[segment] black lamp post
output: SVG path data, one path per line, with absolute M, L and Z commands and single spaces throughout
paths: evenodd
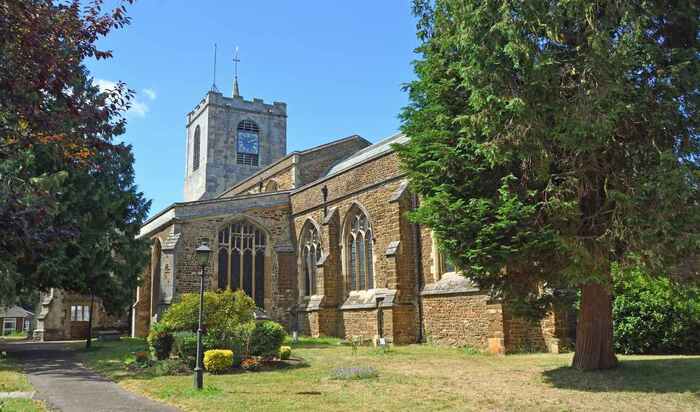
M 203 389 L 202 351 L 202 328 L 203 306 L 204 283 L 206 268 L 210 259 L 211 250 L 206 243 L 203 242 L 196 250 L 196 260 L 201 269 L 200 292 L 197 338 L 197 350 L 195 372 L 195 389 Z

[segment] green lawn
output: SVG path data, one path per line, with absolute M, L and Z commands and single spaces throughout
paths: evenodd
M 7 359 L 0 359 L 0 392 L 31 392 L 33 389 L 24 373 Z M 27 412 L 39 412 L 45 410 L 41 402 L 28 399 L 0 399 L 0 411 Z
M 130 352 L 144 348 L 143 341 L 130 339 L 117 342 L 97 344 L 95 350 L 81 353 L 87 365 L 113 378 L 126 388 L 192 411 L 251 410 L 358 410 L 544 410 L 558 411 L 573 410 L 627 411 L 664 410 L 700 410 L 700 356 L 621 356 L 621 366 L 616 370 L 601 372 L 581 372 L 570 369 L 571 355 L 536 354 L 501 356 L 480 355 L 467 350 L 418 345 L 395 347 L 386 352 L 372 348 L 360 347 L 355 354 L 351 347 L 339 345 L 336 339 L 307 340 L 293 348 L 293 357 L 305 360 L 296 367 L 268 372 L 250 372 L 225 375 L 205 375 L 205 390 L 198 392 L 192 389 L 192 376 L 155 376 L 151 373 L 127 372 L 121 362 Z M 379 372 L 379 377 L 362 380 L 334 380 L 329 377 L 336 367 L 372 367 Z

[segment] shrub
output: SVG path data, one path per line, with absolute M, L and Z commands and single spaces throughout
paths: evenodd
M 279 352 L 279 358 L 282 360 L 286 360 L 290 358 L 291 354 L 292 351 L 290 346 L 281 346 Z
M 209 350 L 204 353 L 204 368 L 211 373 L 217 374 L 218 373 L 222 373 L 230 369 L 233 364 L 233 351 L 225 349 L 217 349 L 213 350 Z
M 133 371 L 139 369 L 144 369 L 150 367 L 152 363 L 150 360 L 149 352 L 145 351 L 139 351 L 132 353 L 132 356 L 127 356 L 123 363 L 127 370 Z
M 174 340 L 173 348 L 172 352 L 182 360 L 192 367 L 194 367 L 196 360 L 197 337 L 196 333 L 186 331 L 181 332 L 177 332 L 173 334 Z
M 638 269 L 623 271 L 616 268 L 613 270 L 615 294 L 613 305 L 614 334 L 615 350 L 627 354 L 688 354 L 700 352 L 700 288 L 675 283 L 667 277 L 654 278 Z
M 164 376 L 185 375 L 191 373 L 192 371 L 188 364 L 181 359 L 166 359 L 158 362 L 155 366 L 155 374 L 160 376 Z
M 250 351 L 252 355 L 269 357 L 276 356 L 279 352 L 280 347 L 284 341 L 286 334 L 285 330 L 279 323 L 272 321 L 264 321 L 256 324 L 251 336 L 250 345 Z
M 204 331 L 217 333 L 223 336 L 240 324 L 253 320 L 253 312 L 255 308 L 255 302 L 242 291 L 204 292 Z M 161 322 L 168 325 L 172 331 L 185 331 L 196 332 L 198 325 L 199 295 L 195 293 L 185 293 L 180 295 L 178 301 L 172 304 L 163 315 Z
M 331 379 L 340 380 L 359 380 L 364 379 L 375 378 L 379 376 L 377 370 L 371 367 L 349 367 L 345 368 L 335 368 L 331 374 Z
M 147 339 L 150 348 L 158 360 L 160 360 L 168 358 L 171 352 L 173 343 L 173 337 L 167 325 L 163 323 L 156 322 L 152 326 Z
M 135 362 L 143 364 L 144 363 L 148 362 L 149 358 L 149 356 L 148 352 L 144 351 L 138 351 L 133 353 L 135 360 Z
M 241 368 L 247 371 L 255 371 L 259 369 L 262 366 L 259 360 L 255 358 L 246 358 L 240 363 Z

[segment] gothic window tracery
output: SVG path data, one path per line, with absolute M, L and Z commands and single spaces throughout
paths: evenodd
M 322 249 L 318 229 L 311 221 L 307 221 L 302 230 L 302 234 L 300 242 L 300 254 L 303 278 L 303 296 L 309 296 L 317 294 L 317 265 L 322 257 Z
M 264 304 L 264 291 L 265 255 L 267 244 L 266 234 L 249 222 L 239 221 L 228 225 L 218 232 L 218 266 L 219 288 L 233 290 L 242 289 L 246 294 L 254 299 L 257 306 L 262 308 Z
M 367 217 L 363 211 L 359 208 L 355 206 L 351 211 L 348 217 L 346 241 L 346 246 L 347 274 L 349 290 L 364 290 L 374 288 L 372 229 Z

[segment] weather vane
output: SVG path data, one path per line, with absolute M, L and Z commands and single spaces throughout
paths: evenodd
M 237 47 L 236 46 L 233 60 L 234 64 L 234 83 L 233 96 L 236 97 L 240 97 L 239 91 L 238 80 L 238 63 L 240 62 L 239 55 L 239 48 Z

